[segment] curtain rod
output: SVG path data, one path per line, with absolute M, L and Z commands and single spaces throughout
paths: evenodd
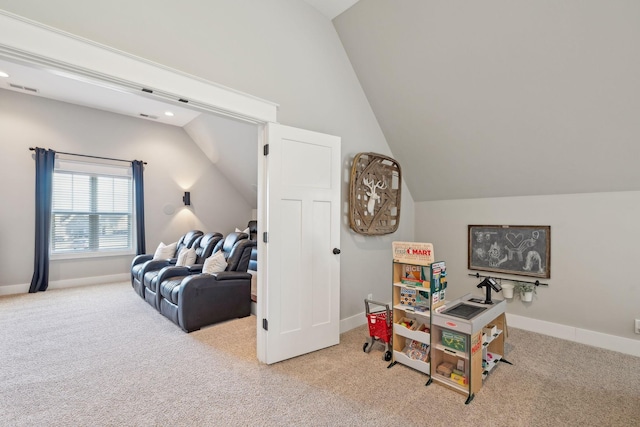
M 91 158 L 106 160 L 125 162 L 131 163 L 134 161 L 128 160 L 119 159 L 104 157 L 96 156 L 80 154 L 65 152 L 60 151 L 56 151 L 56 153 L 61 154 Z M 37 147 L 36 148 L 32 147 L 28 147 L 30 151 L 35 151 Z M 148 163 L 143 161 L 142 163 L 146 165 Z
M 496 279 L 509 281 L 516 282 L 528 283 L 533 284 L 536 286 L 549 286 L 548 284 L 542 283 L 538 280 L 535 281 L 535 282 L 517 279 L 513 279 L 501 277 L 491 276 L 480 275 L 479 273 L 469 273 L 468 276 L 470 276 L 478 278 L 482 278 L 491 277 Z

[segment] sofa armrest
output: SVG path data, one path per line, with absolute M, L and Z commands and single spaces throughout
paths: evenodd
M 157 278 L 158 284 L 162 283 L 163 281 L 172 278 L 170 277 L 183 276 L 188 276 L 194 273 L 189 272 L 189 267 L 183 266 L 176 266 L 170 265 L 161 269 L 159 273 Z
M 170 262 L 170 260 L 150 260 L 145 266 L 145 270 L 147 271 L 154 270 L 158 270 L 165 267 L 175 265 Z
M 151 260 L 144 264 L 138 276 L 141 281 L 143 281 L 146 274 L 151 271 L 158 271 L 164 268 L 174 265 L 170 263 L 170 260 Z
M 243 272 L 226 271 L 222 272 L 213 274 L 217 281 L 238 280 L 246 279 L 250 281 L 252 277 L 251 273 Z
M 188 266 L 188 267 L 190 274 L 198 274 L 202 273 L 202 271 L 204 264 L 193 264 L 195 265 Z
M 131 267 L 149 261 L 153 259 L 153 254 L 142 254 L 134 257 L 132 261 Z
M 220 273 L 216 275 L 202 274 L 190 276 L 183 280 L 178 295 L 178 325 L 187 332 L 199 329 L 204 326 L 231 319 L 250 315 L 251 308 L 250 291 L 250 281 L 251 275 L 247 273 L 237 273 L 230 276 Z M 223 280 L 217 280 L 220 275 L 227 278 Z

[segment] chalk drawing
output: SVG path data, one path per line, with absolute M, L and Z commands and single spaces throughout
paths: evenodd
M 546 226 L 469 226 L 469 269 L 511 273 L 539 277 L 549 277 L 550 272 L 547 264 L 550 260 L 549 252 L 550 238 L 550 227 Z

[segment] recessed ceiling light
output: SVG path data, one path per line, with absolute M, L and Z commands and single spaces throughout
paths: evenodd
M 166 111 L 164 114 L 167 116 L 172 117 L 174 116 L 174 113 L 170 111 Z
M 0 77 L 6 78 L 10 77 L 8 76 L 10 75 L 5 72 L 0 70 Z

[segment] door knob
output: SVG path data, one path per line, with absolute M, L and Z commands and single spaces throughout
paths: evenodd
M 333 249 L 333 254 L 337 254 L 336 255 L 341 253 L 340 249 L 336 248 Z

